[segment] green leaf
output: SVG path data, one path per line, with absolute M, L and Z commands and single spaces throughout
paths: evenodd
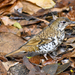
M 16 22 L 12 25 L 18 28 L 19 29 L 21 29 L 22 28 L 20 24 L 17 22 Z
M 29 59 L 33 57 L 27 57 Z

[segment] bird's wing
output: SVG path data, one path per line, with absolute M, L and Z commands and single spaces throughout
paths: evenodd
M 48 43 L 52 41 L 52 39 L 39 38 L 32 38 L 31 41 L 30 39 L 26 45 L 39 45 Z

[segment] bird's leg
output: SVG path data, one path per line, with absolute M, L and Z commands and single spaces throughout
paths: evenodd
M 49 52 L 48 54 L 52 59 L 57 60 L 61 58 L 62 57 L 56 57 L 56 55 L 51 55 Z
M 48 54 L 44 54 L 44 58 L 47 60 L 48 60 L 47 55 Z
M 49 52 L 48 54 L 49 55 L 52 59 L 57 60 L 61 58 L 62 57 L 57 57 L 53 55 L 52 56 Z M 44 57 L 47 61 L 48 60 L 47 55 L 46 53 L 45 55 L 44 53 Z

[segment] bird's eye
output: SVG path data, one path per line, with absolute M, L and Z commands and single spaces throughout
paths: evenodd
M 66 23 L 66 21 L 63 21 L 63 23 Z

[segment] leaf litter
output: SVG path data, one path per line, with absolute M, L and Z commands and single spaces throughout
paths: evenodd
M 29 72 L 27 73 L 26 74 L 27 75 L 27 74 L 31 75 L 35 75 L 39 74 L 40 75 L 44 75 L 48 74 L 53 75 L 59 73 L 58 75 L 66 75 L 75 74 L 75 69 L 74 71 L 75 65 L 75 23 L 73 26 L 72 24 L 67 27 L 66 26 L 65 33 L 66 31 L 66 36 L 63 42 L 59 47 L 57 52 L 53 52 L 56 53 L 56 56 L 61 57 L 57 60 L 54 60 L 49 57 L 48 60 L 44 60 L 46 59 L 42 56 L 44 55 L 34 55 L 34 53 L 29 54 L 28 56 L 31 56 L 30 60 L 25 57 L 26 53 L 23 54 L 23 53 L 15 55 L 12 56 L 15 57 L 11 59 L 5 57 L 5 55 L 19 48 L 33 36 L 40 32 L 44 28 L 48 26 L 49 22 L 51 22 L 52 19 L 53 21 L 52 14 L 50 13 L 55 13 L 54 15 L 57 17 L 66 17 L 70 19 L 71 21 L 75 21 L 75 1 L 73 0 L 66 0 L 68 1 L 62 0 L 54 0 L 55 2 L 51 7 L 49 5 L 49 7 L 45 5 L 44 4 L 46 2 L 47 4 L 47 0 L 45 1 L 44 2 L 40 1 L 38 2 L 37 0 L 33 1 L 29 0 L 24 1 L 24 0 L 5 0 L 0 2 L 0 61 L 1 65 L 3 63 L 0 68 L 0 73 L 3 75 L 4 73 L 4 75 L 8 73 L 8 75 L 15 74 L 19 73 L 19 71 L 21 75 L 25 75 L 25 73 L 25 72 Z M 6 70 L 7 66 L 6 68 L 5 64 L 10 65 L 7 69 L 10 69 L 7 72 Z M 19 28 L 14 27 L 14 23 L 16 22 L 18 23 L 17 26 Z M 18 64 L 15 64 L 11 65 L 9 64 L 12 64 L 13 61 Z M 43 2 L 41 4 L 43 4 L 42 6 L 38 4 L 41 2 Z M 64 62 L 64 61 L 69 60 L 69 63 Z M 10 60 L 12 61 L 10 63 L 9 59 Z M 20 65 L 20 64 L 24 64 L 25 65 Z M 14 66 L 14 70 L 12 66 Z M 60 70 L 59 72 L 59 68 L 61 68 Z M 63 65 L 62 60 L 64 63 Z M 21 68 L 23 69 L 17 69 L 20 68 Z M 26 70 L 29 69 L 30 71 Z M 53 1 L 52 0 L 48 0 L 51 1 Z M 18 65 L 18 68 L 16 66 Z M 25 69 L 26 66 L 27 69 Z M 11 68 L 11 71 L 9 71 L 10 70 Z M 23 68 L 21 67 L 25 67 Z M 23 74 L 22 72 L 23 70 Z M 56 6 L 55 4 L 56 3 Z M 19 29 L 20 28 L 22 29 Z M 18 62 L 20 63 L 17 63 Z M 62 65 L 59 65 L 60 64 Z M 61 67 L 58 67 L 59 66 Z M 18 70 L 18 73 L 17 71 Z

